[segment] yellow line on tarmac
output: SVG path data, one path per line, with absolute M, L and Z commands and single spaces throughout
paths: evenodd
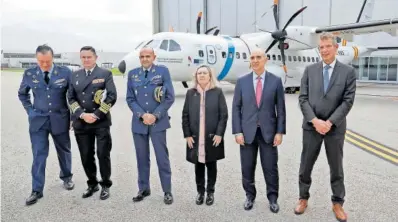
M 352 138 L 347 135 L 346 134 L 345 139 L 359 147 L 369 151 L 370 152 L 377 155 L 377 156 L 382 157 L 382 158 L 390 161 L 396 164 L 398 164 L 398 158 L 395 158 L 391 156 L 381 152 L 371 147 L 366 145 L 367 144 L 362 143 L 359 141 Z
M 346 133 L 350 135 L 351 137 L 355 137 L 356 138 L 360 141 L 362 141 L 374 146 L 382 150 L 398 157 L 398 152 L 384 146 L 378 143 L 371 141 L 360 135 L 349 130 L 346 130 Z

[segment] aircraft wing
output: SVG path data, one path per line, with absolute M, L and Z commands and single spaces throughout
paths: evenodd
M 367 34 L 371 33 L 380 32 L 385 32 L 395 36 L 397 35 L 398 25 L 398 18 L 393 18 L 395 19 L 390 19 L 371 21 L 356 23 L 337 25 L 328 26 L 324 27 L 319 27 L 314 29 L 313 32 L 314 35 L 318 35 L 324 32 L 332 32 L 340 37 L 350 41 L 353 39 L 353 35 Z

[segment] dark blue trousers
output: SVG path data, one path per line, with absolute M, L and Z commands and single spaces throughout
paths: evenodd
M 43 192 L 45 181 L 45 176 L 46 162 L 49 152 L 49 133 L 52 136 L 57 153 L 59 163 L 60 167 L 60 173 L 59 177 L 63 180 L 66 181 L 72 178 L 71 167 L 71 144 L 70 139 L 69 132 L 66 132 L 59 135 L 53 135 L 51 132 L 51 127 L 50 122 L 48 119 L 38 132 L 30 132 L 30 136 L 32 147 L 33 158 L 33 162 L 31 171 L 32 177 L 32 191 Z
M 277 147 L 273 147 L 273 144 L 269 144 L 265 142 L 262 136 L 260 127 L 258 127 L 254 141 L 250 144 L 245 144 L 244 146 L 240 146 L 241 165 L 242 175 L 242 183 L 247 197 L 254 200 L 256 198 L 255 177 L 255 172 L 256 168 L 257 160 L 258 149 L 260 149 L 260 158 L 264 177 L 266 182 L 267 196 L 269 201 L 275 201 L 278 199 L 279 187 L 278 162 L 278 152 Z
M 166 142 L 166 131 L 156 132 L 151 132 L 151 130 L 149 134 L 141 134 L 133 133 L 133 136 L 136 153 L 138 172 L 138 186 L 140 191 L 150 189 L 150 185 L 149 181 L 150 175 L 150 159 L 149 138 L 151 138 L 152 144 L 154 148 L 161 184 L 163 192 L 171 192 L 171 172 L 168 149 Z

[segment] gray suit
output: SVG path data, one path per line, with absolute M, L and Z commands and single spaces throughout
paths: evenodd
M 320 151 L 323 140 L 325 141 L 325 148 L 331 174 L 332 202 L 343 204 L 345 194 L 344 177 L 342 161 L 343 157 L 343 149 L 346 127 L 346 117 L 353 105 L 355 97 L 356 85 L 356 77 L 355 68 L 336 61 L 326 93 L 324 92 L 323 61 L 306 67 L 301 82 L 301 89 L 299 97 L 300 108 L 303 114 L 303 148 L 301 156 L 301 161 L 299 173 L 299 181 L 300 199 L 308 199 L 310 196 L 309 191 L 311 184 L 311 173 Z M 326 135 L 322 135 L 317 132 L 311 121 L 315 117 L 324 121 L 329 120 L 334 124 L 331 129 Z

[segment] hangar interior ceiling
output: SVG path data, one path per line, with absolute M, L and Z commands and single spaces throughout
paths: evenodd
M 153 33 L 169 31 L 171 27 L 176 31 L 196 33 L 196 20 L 199 12 L 203 11 L 202 21 L 200 27 L 201 33 L 210 28 L 216 25 L 220 30 L 220 34 L 235 36 L 247 33 L 258 32 L 258 28 L 272 31 L 276 29 L 275 22 L 272 11 L 272 6 L 275 0 L 153 0 L 154 19 L 153 20 Z M 299 9 L 307 5 L 307 9 L 292 22 L 291 25 L 322 26 L 351 23 L 355 23 L 364 1 L 363 0 L 279 0 L 280 26 L 284 26 L 291 16 Z M 398 0 L 375 0 L 374 7 L 371 16 L 371 20 L 378 20 L 398 17 Z M 396 43 L 398 39 L 397 37 L 386 40 L 382 34 L 384 41 Z M 381 38 L 376 37 L 377 41 Z M 373 42 L 371 37 L 369 41 Z

